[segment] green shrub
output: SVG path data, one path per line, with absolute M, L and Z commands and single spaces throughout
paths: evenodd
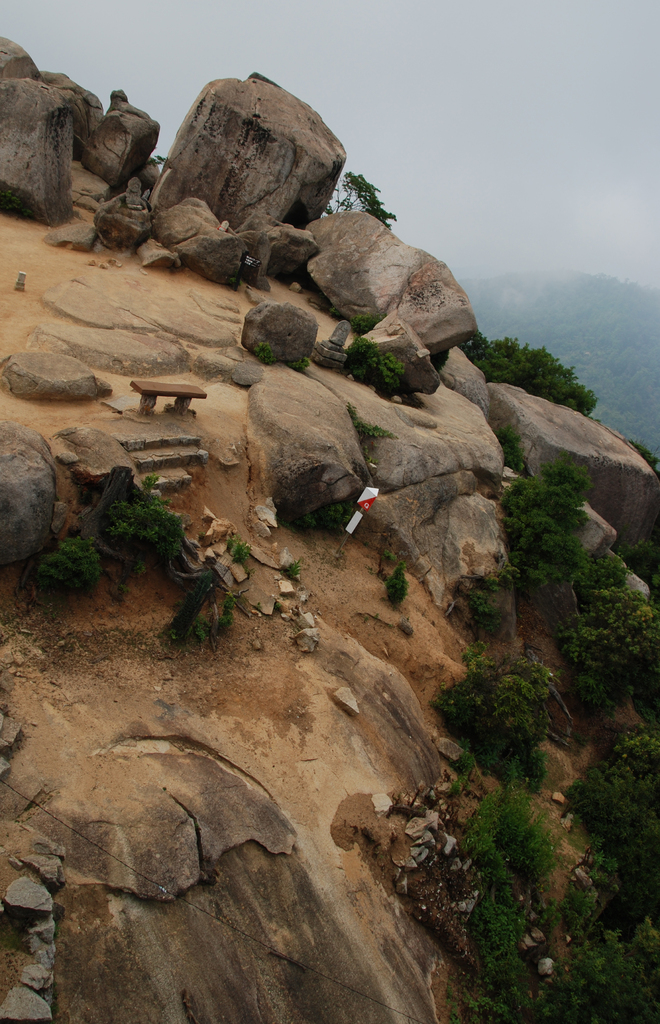
M 501 612 L 492 604 L 488 594 L 474 588 L 470 593 L 468 599 L 468 603 L 474 619 L 477 625 L 490 633 L 495 633 L 499 629 L 501 622 Z
M 604 590 L 619 589 L 624 588 L 627 574 L 627 569 L 619 557 L 604 557 L 599 559 L 588 559 L 585 565 L 575 577 L 573 583 L 573 587 L 581 610 L 588 608 L 596 592 Z
M 142 488 L 144 492 L 148 494 L 152 491 L 156 484 L 159 478 L 159 473 L 151 473 L 146 475 L 142 481 Z
M 396 435 L 378 425 L 374 425 L 360 419 L 355 408 L 352 404 L 348 403 L 347 408 L 350 417 L 357 432 L 361 439 L 366 438 L 379 438 L 383 437 L 387 438 L 396 439 Z
M 630 438 L 629 443 L 633 445 L 642 456 L 651 468 L 658 474 L 657 466 L 660 461 L 660 459 L 656 453 L 652 451 L 641 441 Z
M 507 515 L 504 522 L 512 550 L 509 559 L 512 565 L 519 570 L 521 586 L 526 589 L 534 589 L 550 582 L 572 581 L 587 564 L 587 556 L 573 531 L 586 522 L 588 517 L 583 508 L 584 494 L 591 484 L 586 470 L 575 465 L 564 452 L 554 462 L 542 465 L 541 476 L 517 479 L 507 488 L 502 497 L 502 505 Z
M 409 586 L 405 573 L 406 564 L 404 560 L 400 560 L 392 573 L 385 581 L 385 586 L 389 600 L 395 606 L 401 604 L 407 595 Z
M 344 529 L 354 513 L 354 508 L 350 502 L 342 502 L 324 506 L 293 521 L 292 526 L 302 529 L 324 528 L 330 530 Z
M 660 590 L 660 520 L 654 528 L 650 540 L 639 542 L 635 545 L 628 545 L 623 541 L 618 544 L 617 551 L 630 570 L 644 580 L 650 586 L 652 598 L 656 601 Z
M 535 1017 L 538 1024 L 621 1024 L 629 1021 L 638 1024 L 660 1024 L 660 1004 L 657 985 L 658 967 L 657 932 L 655 932 L 655 947 L 648 952 L 649 943 L 643 944 L 645 936 L 629 945 L 621 941 L 616 933 L 606 931 L 602 941 L 581 947 L 570 962 L 568 973 L 562 971 L 556 972 L 552 986 L 544 986 L 535 1007 Z M 649 933 L 655 931 L 648 922 Z
M 620 703 L 629 695 L 633 695 L 644 703 L 652 705 L 660 694 L 660 620 L 657 612 L 640 593 L 624 589 L 593 591 L 587 610 L 582 612 L 574 626 L 560 626 L 557 636 L 560 648 L 564 654 L 578 669 L 573 685 L 582 700 L 593 707 L 611 708 Z
M 257 344 L 254 350 L 254 353 L 259 360 L 266 365 L 273 365 L 277 360 L 273 353 L 270 345 L 266 342 Z
M 235 597 L 230 593 L 228 593 L 223 601 L 222 612 L 218 620 L 218 624 L 220 628 L 229 628 L 233 623 L 233 611 L 236 601 Z
M 485 656 L 485 644 L 477 643 L 467 648 L 462 657 L 467 669 L 465 678 L 435 697 L 431 705 L 443 714 L 451 731 L 468 739 L 480 763 L 489 768 L 494 768 L 511 778 L 524 778 L 533 789 L 538 787 L 544 775 L 544 757 L 537 747 L 546 737 L 548 717 L 544 705 L 548 695 L 549 669 L 523 659 L 497 666 L 494 660 Z
M 405 370 L 404 365 L 390 353 L 383 354 L 376 343 L 364 337 L 359 337 L 354 340 L 347 350 L 347 358 L 343 368 L 357 380 L 372 385 L 380 392 L 387 395 L 394 393 L 398 389 Z
M 108 510 L 110 525 L 107 531 L 109 535 L 129 541 L 142 540 L 152 544 L 160 557 L 168 561 L 177 556 L 180 550 L 184 534 L 180 519 L 169 511 L 165 500 L 135 490 L 129 501 L 115 502 Z
M 376 325 L 384 319 L 384 315 L 364 314 L 358 314 L 350 319 L 351 328 L 356 336 L 364 336 L 374 329 Z
M 232 556 L 233 563 L 238 563 L 244 566 L 246 563 L 251 551 L 251 547 L 249 543 L 242 541 L 239 535 L 227 537 L 227 550 Z
M 37 583 L 41 589 L 48 590 L 60 587 L 91 590 L 98 583 L 102 570 L 99 556 L 91 540 L 84 540 L 78 537 L 61 540 L 56 551 L 42 557 L 37 570 Z
M 300 576 L 301 566 L 301 560 L 299 559 L 294 561 L 288 566 L 283 569 L 283 571 L 290 579 L 295 580 L 299 580 Z
M 431 355 L 431 363 L 439 374 L 444 367 L 449 357 L 450 350 L 448 349 Z
M 25 206 L 21 200 L 9 190 L 0 191 L 0 210 L 16 213 L 28 219 L 33 217 L 33 212 Z
M 310 365 L 310 361 L 306 356 L 298 360 L 285 363 L 288 367 L 297 372 L 302 372 Z M 275 361 L 273 358 L 273 362 Z
M 567 933 L 574 939 L 580 939 L 587 933 L 593 921 L 597 908 L 598 895 L 596 889 L 581 890 L 571 883 L 560 907 Z
M 490 341 L 478 332 L 462 347 L 465 354 L 485 375 L 488 382 L 505 383 L 520 387 L 529 393 L 573 409 L 588 416 L 598 403 L 594 393 L 579 383 L 572 367 L 565 367 L 543 347 L 539 349 L 532 349 L 526 344 L 522 347 L 517 339 L 507 338 Z
M 487 795 L 481 802 L 466 828 L 465 845 L 481 873 L 486 894 L 476 907 L 470 919 L 470 929 L 477 943 L 481 962 L 479 981 L 481 993 L 476 1002 L 479 1019 L 504 1024 L 520 1024 L 520 1008 L 528 1004 L 525 966 L 518 955 L 517 944 L 526 929 L 524 910 L 514 898 L 512 888 L 514 874 L 531 885 L 541 882 L 553 867 L 553 851 L 543 819 L 534 815 L 528 795 L 516 788 L 508 787 Z
M 660 910 L 660 874 L 657 869 L 657 857 L 660 846 L 660 730 L 653 725 L 638 730 L 635 734 L 619 739 L 609 760 L 589 770 L 585 779 L 575 782 L 568 792 L 574 808 L 589 831 L 592 843 L 610 862 L 609 867 L 618 873 L 618 890 L 604 912 L 603 919 L 609 926 L 629 929 L 642 922 L 647 915 L 656 920 Z
M 504 464 L 516 472 L 521 473 L 525 470 L 524 455 L 524 451 L 521 442 L 521 438 L 511 425 L 506 425 L 500 429 L 493 431 L 503 450 L 504 458 Z

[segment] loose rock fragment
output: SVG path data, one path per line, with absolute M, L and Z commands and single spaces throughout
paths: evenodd
M 303 629 L 293 637 L 298 645 L 303 651 L 311 653 L 316 649 L 320 640 L 320 631 L 316 628 Z M 356 710 L 354 713 L 358 713 Z
M 357 716 L 359 713 L 359 707 L 355 696 L 349 687 L 341 687 L 333 693 L 333 698 L 339 707 L 351 716 Z
M 45 887 L 24 876 L 16 880 L 9 885 L 4 898 L 5 908 L 9 916 L 21 920 L 31 920 L 39 918 L 47 918 L 52 914 L 53 900 Z
M 48 1022 L 52 1020 L 51 1010 L 46 1001 L 30 988 L 22 986 L 16 986 L 10 990 L 0 1008 L 0 1021 L 19 1022 L 25 1022 L 31 1024 L 41 1024 L 41 1022 Z

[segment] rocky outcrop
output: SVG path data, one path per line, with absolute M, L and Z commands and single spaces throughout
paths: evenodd
M 72 217 L 71 174 L 71 157 L 73 133 L 73 121 L 70 107 L 58 92 L 41 82 L 29 78 L 0 80 L 0 121 L 2 128 L 0 139 L 0 191 L 10 191 L 37 220 L 55 226 L 66 222 Z
M 83 166 L 106 181 L 112 187 L 126 182 L 137 169 L 144 165 L 157 144 L 160 128 L 159 124 L 143 111 L 130 104 L 122 89 L 111 92 L 111 102 L 106 114 L 92 132 L 85 145 L 81 159 Z
M 11 421 L 0 422 L 0 565 L 26 558 L 40 550 L 49 535 L 56 490 L 55 466 L 48 443 L 36 431 Z
M 268 344 L 275 359 L 284 362 L 293 362 L 310 356 L 314 347 L 318 326 L 315 317 L 309 312 L 302 310 L 290 303 L 264 302 L 250 310 L 245 317 L 241 340 L 243 347 L 253 353 L 260 344 Z
M 404 372 L 396 391 L 402 394 L 416 393 L 433 394 L 440 385 L 440 378 L 431 361 L 429 351 L 421 342 L 418 336 L 409 324 L 397 314 L 391 314 L 366 336 L 377 344 L 382 354 L 391 353 L 404 367 Z
M 311 108 L 284 90 L 262 79 L 250 78 L 244 82 L 234 79 L 218 80 L 207 85 L 195 102 L 179 130 L 153 195 L 153 204 L 157 212 L 167 209 L 192 196 L 203 199 L 221 221 L 227 219 L 232 228 L 237 229 L 252 213 L 263 212 L 299 227 L 320 216 L 329 201 L 344 164 L 345 153 L 341 144 Z
M 43 81 L 50 86 L 55 87 L 71 108 L 73 117 L 73 159 L 77 161 L 81 159 L 85 144 L 103 117 L 103 105 L 97 96 L 77 84 L 64 74 L 43 71 L 41 75 Z
M 244 241 L 235 235 L 218 230 L 213 234 L 197 235 L 174 247 L 177 254 L 184 265 L 194 272 L 207 279 L 219 284 L 227 284 L 238 272 L 241 257 L 248 251 Z
M 153 232 L 158 241 L 166 247 L 173 247 L 184 242 L 193 237 L 207 234 L 212 235 L 219 229 L 220 223 L 204 201 L 194 198 L 187 198 L 177 205 L 159 212 L 153 217 Z
M 162 331 L 172 336 L 171 340 L 181 339 L 212 348 L 228 344 L 227 324 L 240 322 L 224 304 L 212 301 L 192 290 L 183 298 L 175 294 L 165 296 L 151 287 L 148 281 L 127 280 L 121 276 L 88 276 L 82 275 L 50 288 L 44 295 L 42 301 L 48 310 L 77 324 L 109 330 L 116 329 L 137 333 L 158 335 Z M 51 324 L 52 329 L 60 325 Z
M 272 276 L 292 274 L 300 268 L 306 265 L 307 261 L 319 251 L 318 246 L 311 232 L 295 228 L 287 224 L 280 224 L 268 229 L 267 234 L 270 245 L 270 256 L 268 264 L 268 274 Z
M 449 350 L 446 362 L 440 371 L 440 377 L 445 386 L 461 394 L 480 408 L 486 418 L 488 418 L 490 403 L 490 397 L 485 376 L 465 355 L 461 348 L 455 347 Z
M 567 582 L 560 583 L 548 583 L 531 593 L 531 603 L 543 620 L 548 630 L 554 634 L 561 623 L 568 624 L 572 620 L 577 618 L 578 610 L 576 597 L 571 584 Z
M 308 226 L 321 251 L 308 262 L 308 270 L 315 282 L 330 301 L 348 319 L 358 314 L 386 315 L 396 311 L 413 329 L 432 354 L 462 343 L 470 338 L 476 329 L 476 321 L 467 296 L 446 266 L 422 250 L 406 245 L 378 220 L 368 214 L 352 211 L 323 217 Z
M 465 471 L 474 479 L 471 489 L 481 489 L 486 495 L 496 496 L 500 492 L 503 463 L 501 447 L 479 410 L 463 397 L 441 386 L 435 394 L 423 396 L 423 409 L 404 407 L 385 401 L 362 385 L 314 365 L 305 372 L 329 389 L 345 406 L 350 403 L 361 420 L 384 428 L 395 436 L 365 439 L 369 454 L 373 457 L 372 480 L 383 494 Z
M 368 481 L 369 477 L 359 443 L 344 403 L 320 383 L 284 367 L 267 368 L 263 381 L 250 387 L 248 409 L 248 436 L 252 473 L 258 478 L 263 493 L 272 495 L 279 514 L 286 520 L 296 519 L 325 505 L 354 498 Z
M 28 341 L 28 349 L 70 356 L 94 368 L 125 376 L 155 377 L 162 374 L 185 372 L 190 368 L 190 355 L 175 337 L 170 335 L 147 335 L 121 330 L 107 330 L 82 327 L 71 324 L 54 322 L 37 326 Z
M 92 225 L 74 223 L 57 228 L 47 233 L 44 238 L 45 243 L 54 247 L 66 247 L 70 245 L 72 249 L 80 251 L 91 251 L 97 236 L 96 228 Z
M 133 470 L 134 464 L 120 443 L 104 431 L 87 427 L 72 427 L 59 431 L 55 436 L 58 448 L 70 453 L 76 457 L 76 461 L 67 463 L 74 478 L 82 485 L 97 484 L 107 476 L 115 466 L 124 466 Z
M 586 501 L 583 507 L 588 516 L 588 521 L 582 526 L 575 533 L 585 551 L 594 558 L 600 558 L 607 554 L 617 538 L 617 531 L 598 514 Z
M 491 399 L 489 421 L 494 430 L 510 424 L 521 436 L 526 466 L 531 473 L 538 474 L 543 464 L 554 460 L 565 450 L 577 464 L 586 467 L 593 486 L 587 495 L 590 506 L 630 544 L 649 538 L 660 507 L 660 483 L 654 472 L 634 447 L 615 431 L 570 409 L 528 394 L 522 389 L 507 384 L 488 384 Z
M 124 251 L 137 249 L 149 238 L 151 231 L 151 216 L 146 203 L 141 197 L 141 183 L 137 177 L 132 177 L 125 192 L 102 204 L 94 215 L 94 225 L 103 244 L 110 249 Z
M 41 81 L 41 74 L 31 57 L 20 45 L 5 37 L 0 37 L 0 80 L 13 79 L 31 79 L 35 81 Z
M 104 180 L 84 168 L 79 161 L 73 161 L 71 166 L 72 182 L 72 197 L 74 206 L 95 213 L 101 203 L 109 198 L 110 188 Z
M 97 398 L 97 383 L 94 374 L 83 362 L 69 356 L 36 351 L 16 353 L 9 357 L 5 363 L 2 372 L 2 380 L 16 397 L 33 400 L 59 400 L 63 401 L 92 400 Z
M 153 239 L 149 239 L 137 248 L 137 253 L 143 267 L 162 267 L 181 266 L 181 262 L 178 256 L 173 252 L 169 250 Z

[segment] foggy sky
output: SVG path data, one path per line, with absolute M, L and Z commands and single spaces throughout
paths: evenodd
M 347 167 L 379 186 L 385 207 L 397 213 L 396 235 L 446 261 L 459 278 L 516 271 L 569 269 L 607 274 L 660 288 L 660 219 L 658 113 L 660 6 L 656 0 L 393 0 L 164 0 L 141 4 L 115 0 L 21 0 L 4 6 L 0 32 L 24 46 L 42 70 L 63 72 L 98 95 L 106 108 L 111 89 L 123 88 L 131 101 L 162 123 L 158 153 L 166 155 L 182 119 L 205 84 L 215 78 L 242 78 L 257 70 L 311 105 L 343 143 L 348 153 Z

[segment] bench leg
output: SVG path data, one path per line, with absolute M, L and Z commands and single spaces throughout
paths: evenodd
M 191 397 L 176 397 L 174 404 L 174 411 L 176 414 L 183 415 L 187 412 L 191 402 Z
M 141 395 L 138 413 L 147 416 L 152 415 L 156 404 L 157 396 L 153 396 Z

